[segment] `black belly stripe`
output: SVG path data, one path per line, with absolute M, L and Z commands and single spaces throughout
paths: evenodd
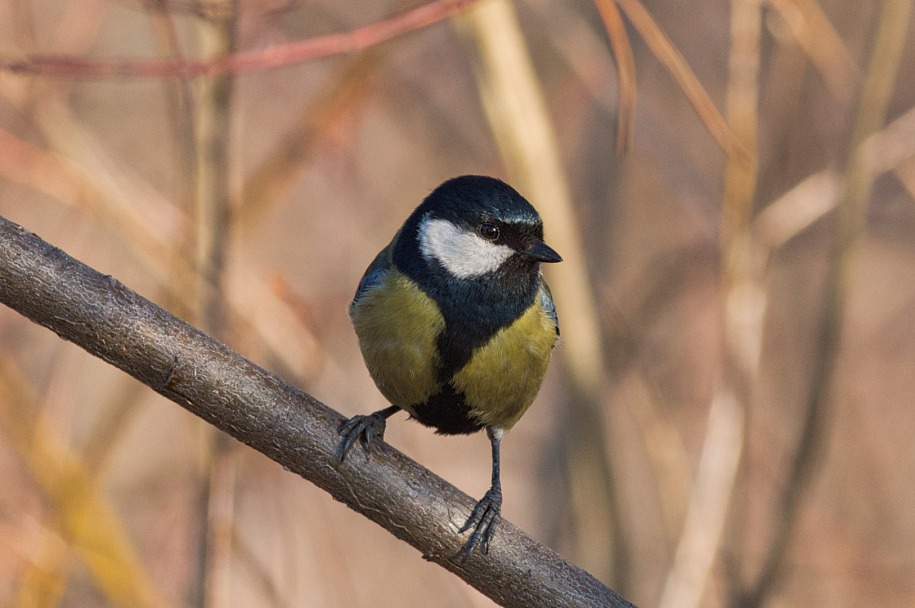
M 442 434 L 468 434 L 480 430 L 483 426 L 470 415 L 470 408 L 467 404 L 462 393 L 457 393 L 450 384 L 446 384 L 442 392 L 429 398 L 425 403 L 413 406 L 414 418 L 424 425 L 436 428 L 436 432 Z
M 476 349 L 487 343 L 498 331 L 511 325 L 535 302 L 539 289 L 539 273 L 537 265 L 519 256 L 512 257 L 496 271 L 483 276 L 460 279 L 453 276 L 435 260 L 428 260 L 419 253 L 415 239 L 399 239 L 392 254 L 393 264 L 436 303 L 445 322 L 445 329 L 438 337 L 438 379 L 444 389 L 423 403 L 410 405 L 419 423 L 435 428 L 440 434 L 469 434 L 484 428 L 471 414 L 472 404 L 466 403 L 465 395 L 457 392 L 451 384 L 454 375 L 468 363 Z
M 483 276 L 460 279 L 453 276 L 435 260 L 427 260 L 419 252 L 415 241 L 407 241 L 394 249 L 393 258 L 396 267 L 409 278 L 436 303 L 447 326 L 437 340 L 440 359 L 440 379 L 446 382 L 469 361 L 475 349 L 483 345 L 497 332 L 519 318 L 535 302 L 539 289 L 539 272 L 536 265 L 518 256 L 512 257 L 496 271 Z

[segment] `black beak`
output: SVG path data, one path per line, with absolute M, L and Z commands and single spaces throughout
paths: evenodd
M 539 241 L 531 245 L 526 251 L 522 252 L 524 256 L 531 260 L 544 263 L 554 263 L 561 262 L 562 260 L 561 256 L 554 250 L 543 242 Z

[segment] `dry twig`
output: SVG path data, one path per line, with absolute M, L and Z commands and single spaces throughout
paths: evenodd
M 471 4 L 476 0 L 438 0 L 415 8 L 398 15 L 345 32 L 325 35 L 267 48 L 235 53 L 211 59 L 197 60 L 145 60 L 95 59 L 67 56 L 45 55 L 30 55 L 24 58 L 0 57 L 0 71 L 45 76 L 91 78 L 125 78 L 186 77 L 270 70 L 309 60 L 364 50 L 406 33 L 414 31 L 444 20 Z

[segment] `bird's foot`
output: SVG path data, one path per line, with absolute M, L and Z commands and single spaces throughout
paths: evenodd
M 389 415 L 386 409 L 369 415 L 358 415 L 342 422 L 337 429 L 342 438 L 336 450 L 336 457 L 341 463 L 357 440 L 362 440 L 367 450 L 371 450 L 374 440 L 382 441 L 386 427 L 386 420 Z
M 464 525 L 460 528 L 459 533 L 474 529 L 469 538 L 457 555 L 460 562 L 464 562 L 479 546 L 484 555 L 488 554 L 490 542 L 494 536 L 500 516 L 502 501 L 502 493 L 498 487 L 492 487 L 476 505 Z

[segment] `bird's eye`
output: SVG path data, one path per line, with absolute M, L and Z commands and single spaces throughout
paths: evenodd
M 499 228 L 493 225 L 488 223 L 484 223 L 479 226 L 478 231 L 480 235 L 485 239 L 490 241 L 494 241 L 498 238 L 500 233 Z

